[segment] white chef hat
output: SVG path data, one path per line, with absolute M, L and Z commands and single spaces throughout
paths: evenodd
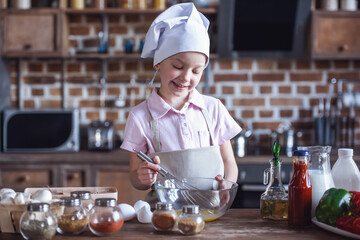
M 183 3 L 172 6 L 160 14 L 152 23 L 146 35 L 145 41 L 141 57 L 144 58 L 154 58 L 153 65 L 154 66 L 165 59 L 175 54 L 182 52 L 188 52 L 190 51 L 204 53 L 207 57 L 206 66 L 209 61 L 209 56 L 210 42 L 208 32 L 209 21 L 202 13 L 198 12 L 193 3 Z

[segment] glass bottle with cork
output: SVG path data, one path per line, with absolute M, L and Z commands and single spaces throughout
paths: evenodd
M 293 174 L 290 182 L 288 186 L 288 226 L 304 226 L 311 225 L 311 218 L 312 196 L 312 187 L 308 170 L 309 155 L 309 151 L 299 150 L 295 150 L 293 156 Z
M 288 217 L 288 196 L 282 183 L 281 176 L 281 167 L 282 161 L 279 157 L 280 149 L 280 145 L 276 142 L 275 142 L 272 149 L 273 157 L 269 162 L 270 162 L 271 167 L 264 171 L 264 185 L 268 184 L 265 192 L 261 195 L 260 204 L 260 214 L 263 219 L 280 220 L 286 220 Z M 270 182 L 269 179 L 269 172 L 270 174 Z

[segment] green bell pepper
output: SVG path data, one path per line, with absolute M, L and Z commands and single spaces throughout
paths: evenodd
M 351 198 L 352 196 L 349 192 L 344 189 L 331 188 L 326 190 L 323 195 L 318 204 L 315 211 L 315 215 L 318 221 L 334 226 L 336 225 L 336 220 L 344 215 L 348 213 L 350 205 Z

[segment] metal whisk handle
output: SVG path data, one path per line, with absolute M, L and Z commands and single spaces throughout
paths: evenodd
M 140 151 L 138 151 L 134 149 L 133 149 L 137 154 L 138 158 L 142 160 L 142 161 L 146 161 L 151 163 L 156 164 L 149 156 Z M 161 166 L 160 165 L 160 169 L 159 173 L 164 177 L 169 174 L 168 171 Z

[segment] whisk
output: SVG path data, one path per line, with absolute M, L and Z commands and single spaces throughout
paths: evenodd
M 202 205 L 207 205 L 212 208 L 219 205 L 219 200 L 209 195 L 213 195 L 211 194 L 205 194 L 205 190 L 201 190 L 189 184 L 185 181 L 180 180 L 163 167 L 160 165 L 158 165 L 160 168 L 159 174 L 165 178 L 170 180 L 172 181 L 168 184 L 171 186 L 165 186 L 167 187 L 179 189 L 190 190 L 190 191 L 180 191 L 183 196 L 185 201 L 189 204 L 195 205 L 199 205 L 199 203 L 202 203 Z M 148 156 L 142 152 L 137 150 L 133 149 L 137 154 L 138 158 L 142 160 L 142 161 L 146 161 L 155 164 L 155 162 Z M 177 194 L 174 194 L 174 196 L 170 196 L 170 198 L 177 198 Z M 198 190 L 196 191 L 191 191 L 192 190 Z
M 159 174 L 165 178 L 169 179 L 173 179 L 176 188 L 185 188 L 189 190 L 199 190 L 197 188 L 178 179 L 172 174 L 170 172 L 160 165 L 158 165 L 160 168 Z M 137 155 L 141 160 L 146 161 L 151 163 L 156 164 L 151 158 L 142 152 L 137 150 L 133 149 L 137 154 Z

